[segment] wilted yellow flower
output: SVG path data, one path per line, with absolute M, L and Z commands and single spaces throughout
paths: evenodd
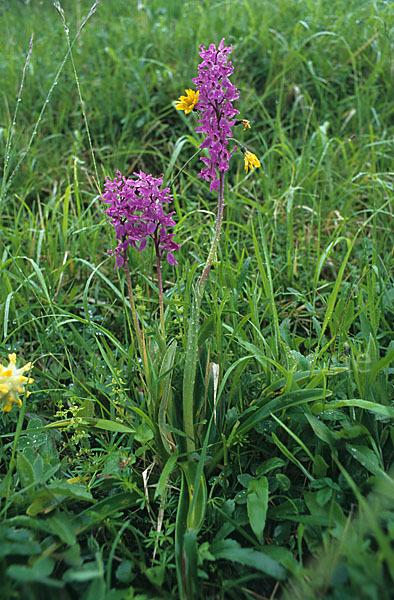
M 245 167 L 245 171 L 248 172 L 248 168 L 250 167 L 251 171 L 253 171 L 253 167 L 257 167 L 256 168 L 261 166 L 260 162 L 256 156 L 252 153 L 248 151 L 245 151 L 244 154 Z
M 248 119 L 236 119 L 234 123 L 235 126 L 242 125 L 243 125 L 244 131 L 251 127 L 250 123 Z
M 199 91 L 195 91 L 191 89 L 185 89 L 186 96 L 180 96 L 179 100 L 177 101 L 175 106 L 177 110 L 184 110 L 185 114 L 189 114 L 194 108 L 198 101 L 199 97 Z
M 3 404 L 2 411 L 9 412 L 12 408 L 12 404 L 14 403 L 21 407 L 22 403 L 19 397 L 19 394 L 23 394 L 25 390 L 25 385 L 33 383 L 34 379 L 24 376 L 23 373 L 31 369 L 31 362 L 18 369 L 16 367 L 16 353 L 8 354 L 9 362 L 7 368 L 0 364 L 0 400 Z M 30 396 L 30 392 L 27 392 L 26 396 Z
M 88 481 L 89 478 L 86 476 L 84 477 L 78 476 L 76 477 L 75 477 L 67 479 L 67 483 L 71 484 L 74 483 L 84 482 Z

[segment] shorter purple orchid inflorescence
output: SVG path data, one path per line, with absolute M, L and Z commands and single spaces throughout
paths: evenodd
M 233 71 L 233 67 L 228 58 L 232 51 L 232 46 L 224 46 L 223 38 L 218 47 L 212 43 L 207 50 L 204 46 L 200 46 L 200 55 L 203 60 L 198 67 L 198 76 L 193 81 L 199 94 L 196 108 L 200 113 L 199 125 L 195 132 L 206 134 L 206 138 L 200 147 L 209 149 L 209 157 L 202 157 L 201 160 L 205 163 L 206 167 L 202 169 L 199 176 L 210 182 L 210 191 L 219 190 L 219 173 L 228 171 L 229 161 L 235 149 L 231 152 L 228 151 L 228 139 L 232 134 L 231 128 L 235 123 L 235 115 L 240 112 L 234 108 L 232 103 L 239 98 L 239 93 L 236 87 L 231 82 L 229 78 Z
M 129 245 L 141 251 L 146 248 L 148 236 L 152 238 L 155 244 L 156 254 L 160 257 L 166 252 L 168 262 L 173 265 L 178 264 L 173 254 L 181 246 L 173 241 L 174 233 L 168 233 L 168 228 L 175 226 L 175 221 L 171 217 L 175 212 L 164 214 L 163 204 L 170 203 L 172 199 L 169 193 L 169 188 L 160 189 L 163 184 L 163 176 L 155 178 L 150 174 L 146 174 L 142 171 L 134 173 L 135 179 L 127 179 L 118 169 L 117 174 L 113 181 L 107 176 L 104 186 L 106 190 L 102 197 L 104 202 L 110 204 L 106 211 L 115 230 L 119 242 L 116 250 L 107 250 L 111 254 L 115 254 L 117 267 L 123 266 L 125 259 L 125 254 Z

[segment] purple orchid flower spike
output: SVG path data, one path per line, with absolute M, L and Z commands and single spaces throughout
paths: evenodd
M 200 158 L 207 166 L 201 170 L 199 177 L 211 182 L 210 191 L 219 190 L 220 184 L 219 174 L 227 171 L 229 167 L 229 161 L 236 148 L 230 153 L 227 147 L 229 139 L 232 135 L 232 127 L 236 122 L 234 117 L 240 112 L 233 107 L 233 102 L 239 98 L 239 93 L 236 87 L 231 82 L 229 78 L 234 68 L 228 59 L 232 51 L 232 46 L 224 46 L 224 39 L 222 39 L 218 47 L 212 43 L 207 50 L 204 46 L 200 46 L 200 55 L 203 60 L 198 67 L 198 76 L 193 81 L 198 91 L 198 101 L 196 108 L 200 113 L 199 125 L 196 129 L 196 132 L 205 134 L 206 138 L 200 147 L 209 149 L 209 157 Z
M 178 264 L 173 254 L 181 246 L 173 241 L 174 234 L 167 231 L 176 224 L 172 217 L 174 212 L 165 214 L 163 207 L 165 203 L 170 203 L 172 199 L 169 193 L 169 188 L 160 188 L 163 184 L 163 176 L 155 178 L 150 174 L 146 174 L 142 171 L 134 173 L 135 179 L 128 179 L 118 170 L 114 181 L 107 177 L 104 186 L 107 190 L 103 195 L 103 201 L 110 205 L 105 211 L 108 215 L 116 233 L 116 237 L 119 241 L 117 248 L 108 252 L 115 255 L 117 267 L 123 266 L 127 249 L 130 245 L 141 251 L 146 248 L 148 237 L 152 238 L 155 245 L 156 253 L 160 258 L 166 252 L 168 262 L 173 265 Z

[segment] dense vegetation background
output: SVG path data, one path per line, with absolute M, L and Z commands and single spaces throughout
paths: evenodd
M 241 151 L 233 155 L 226 184 L 224 230 L 202 309 L 196 402 L 217 415 L 208 446 L 206 515 L 199 534 L 195 597 L 224 598 L 389 599 L 394 577 L 393 437 L 392 422 L 393 298 L 392 265 L 394 10 L 392 1 L 328 0 L 157 1 L 63 0 L 64 19 L 51 1 L 0 1 L 0 151 L 1 155 L 0 290 L 0 359 L 6 365 L 8 352 L 16 352 L 21 363 L 34 362 L 32 393 L 21 409 L 1 414 L 1 453 L 0 598 L 146 599 L 179 597 L 174 552 L 180 474 L 157 460 L 151 432 L 144 419 L 146 399 L 140 379 L 122 273 L 105 251 L 115 245 L 100 197 L 105 176 L 141 170 L 164 175 L 174 197 L 179 266 L 165 266 L 167 336 L 179 342 L 171 380 L 175 401 L 180 397 L 192 281 L 205 261 L 214 225 L 216 197 L 197 175 L 200 168 L 195 118 L 176 111 L 173 103 L 191 84 L 197 70 L 199 45 L 224 41 L 234 46 L 232 80 L 242 94 L 236 106 L 253 127 L 247 132 L 236 130 L 235 136 L 258 156 L 263 166 L 245 177 Z M 152 252 L 130 253 L 137 306 L 149 337 L 155 339 L 158 319 L 157 288 Z M 212 365 L 218 365 L 220 397 L 217 401 Z M 208 458 L 220 449 L 222 459 L 210 469 Z M 33 46 L 21 87 L 32 32 Z M 64 419 L 68 426 L 43 428 Z M 68 55 L 67 35 L 74 46 Z

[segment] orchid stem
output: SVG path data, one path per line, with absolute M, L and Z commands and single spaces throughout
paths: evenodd
M 218 206 L 215 233 L 205 266 L 196 286 L 194 298 L 192 300 L 191 313 L 188 331 L 187 340 L 186 357 L 184 371 L 183 394 L 183 429 L 186 436 L 186 448 L 189 455 L 196 450 L 194 407 L 194 390 L 196 375 L 198 355 L 198 330 L 201 302 L 211 267 L 218 245 L 220 237 L 223 219 L 224 199 L 224 174 L 222 171 L 219 176 Z
M 145 374 L 148 377 L 149 371 L 145 341 L 144 336 L 140 328 L 138 317 L 135 305 L 130 274 L 128 258 L 126 251 L 124 257 L 124 267 L 125 271 L 129 297 L 132 314 L 139 347 L 139 351 L 144 364 Z
M 220 237 L 223 219 L 224 201 L 224 174 L 222 171 L 219 175 L 219 183 L 218 200 L 217 215 L 214 239 L 213 239 L 206 263 L 198 283 L 199 292 L 202 296 L 207 282 L 209 273 L 218 245 Z
M 165 339 L 165 329 L 164 312 L 163 289 L 162 279 L 161 262 L 161 256 L 158 247 L 156 247 L 157 267 L 158 286 L 159 292 L 159 302 L 160 316 L 162 335 L 163 339 Z

